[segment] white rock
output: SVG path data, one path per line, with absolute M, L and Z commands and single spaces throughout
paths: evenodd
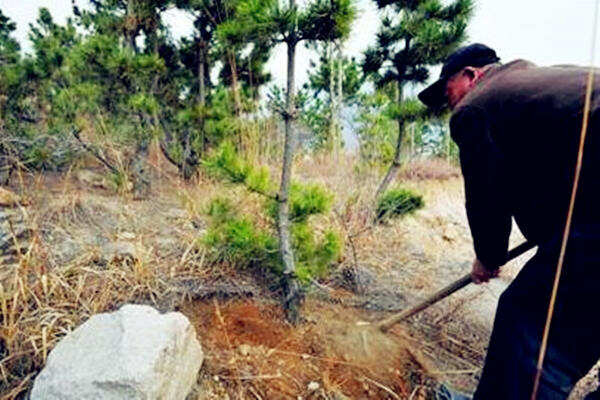
M 138 305 L 126 305 L 116 312 L 95 315 L 60 341 L 49 355 L 46 366 L 36 378 L 30 400 L 143 400 L 157 399 L 172 400 L 185 399 L 197 378 L 204 356 L 193 327 L 185 316 L 174 312 L 160 315 L 153 307 Z
M 319 389 L 320 387 L 319 383 L 314 381 L 312 381 L 308 384 L 307 388 L 309 392 L 313 392 Z

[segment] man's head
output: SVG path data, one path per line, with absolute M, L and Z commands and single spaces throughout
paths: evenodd
M 485 66 L 500 61 L 494 50 L 482 44 L 473 44 L 458 49 L 447 58 L 443 66 L 439 79 L 420 93 L 418 96 L 421 101 L 430 108 L 441 108 L 447 104 L 452 108 L 470 91 L 471 91 L 483 74 Z

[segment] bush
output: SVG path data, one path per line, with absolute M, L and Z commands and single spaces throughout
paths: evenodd
M 326 231 L 320 241 L 315 236 L 314 231 L 307 223 L 297 223 L 292 225 L 292 238 L 296 261 L 296 275 L 302 283 L 307 284 L 313 279 L 322 278 L 327 276 L 329 272 L 331 264 L 337 260 L 341 253 L 341 241 L 340 237 L 336 232 L 330 231 Z
M 333 201 L 333 195 L 320 185 L 316 184 L 303 184 L 296 182 L 291 182 L 289 198 L 290 210 L 290 221 L 293 223 L 299 223 L 306 222 L 309 216 L 313 215 L 322 214 L 328 212 Z M 273 219 L 277 220 L 278 203 L 273 200 L 268 203 L 267 209 L 268 213 Z
M 238 215 L 233 209 L 229 201 L 225 199 L 217 198 L 211 202 L 208 212 L 212 219 L 212 223 L 202 241 L 213 250 L 214 262 L 227 262 L 241 268 L 254 267 L 263 267 L 278 273 L 282 272 L 278 252 L 277 239 L 268 232 L 260 229 L 248 218 Z
M 209 205 L 207 212 L 211 219 L 211 225 L 202 242 L 213 250 L 213 262 L 227 262 L 240 268 L 256 267 L 266 269 L 280 275 L 283 271 L 283 265 L 280 257 L 275 225 L 260 229 L 250 218 L 238 214 L 229 200 L 221 198 L 215 198 Z M 328 274 L 331 264 L 339 258 L 342 246 L 340 237 L 336 232 L 327 231 L 319 238 L 306 220 L 302 222 L 294 222 L 291 227 L 292 243 L 296 264 L 296 273 L 301 282 L 307 284 L 313 279 L 324 277 Z M 270 213 L 273 207 L 268 203 L 267 208 Z
M 277 273 L 283 272 L 283 264 L 279 253 L 276 226 L 277 221 L 278 203 L 273 197 L 275 187 L 266 168 L 257 167 L 238 156 L 232 144 L 224 142 L 202 163 L 208 172 L 231 182 L 242 184 L 249 190 L 268 195 L 264 205 L 266 214 L 271 218 L 267 228 L 260 228 L 248 217 L 239 215 L 229 200 L 221 198 L 214 199 L 206 211 L 213 221 L 203 242 L 214 250 L 215 261 L 226 261 L 242 268 L 250 266 L 266 268 Z M 320 185 L 293 182 L 290 188 L 290 213 L 292 244 L 296 264 L 296 274 L 300 281 L 306 284 L 315 278 L 322 278 L 328 273 L 330 265 L 339 258 L 342 246 L 339 234 L 329 230 L 320 235 L 316 235 L 308 220 L 310 216 L 328 212 L 333 201 L 333 195 Z
M 421 195 L 419 195 L 409 190 L 397 188 L 386 191 L 379 199 L 376 210 L 377 214 L 377 220 L 379 221 L 404 215 L 409 214 L 424 206 L 424 201 Z
M 274 191 L 272 182 L 271 182 L 269 173 L 266 167 L 256 167 L 250 163 L 238 156 L 232 143 L 225 141 L 207 158 L 203 162 L 204 167 L 211 175 L 228 180 L 233 183 L 244 184 L 249 190 L 266 194 Z

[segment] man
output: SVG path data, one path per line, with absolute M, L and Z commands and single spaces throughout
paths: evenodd
M 458 49 L 445 62 L 439 80 L 419 94 L 420 100 L 432 109 L 448 105 L 453 112 L 450 122 L 451 136 L 459 146 L 461 166 L 464 178 L 467 214 L 476 253 L 471 275 L 476 283 L 486 282 L 497 275 L 506 259 L 512 216 L 526 238 L 538 246 L 537 252 L 500 298 L 485 364 L 474 398 L 478 400 L 527 400 L 531 398 L 536 368 L 572 187 L 582 123 L 588 69 L 571 66 L 540 67 L 521 59 L 501 66 L 494 50 L 479 43 Z M 583 167 L 557 302 L 537 398 L 545 400 L 566 399 L 573 386 L 600 357 L 600 319 L 597 310 L 600 298 L 600 193 L 598 189 L 600 174 L 600 73 L 596 73 L 588 133 L 583 160 Z M 600 399 L 595 393 L 587 399 Z

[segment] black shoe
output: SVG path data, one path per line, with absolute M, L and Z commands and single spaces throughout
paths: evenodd
M 436 390 L 436 400 L 472 400 L 472 397 L 462 393 L 456 391 L 443 384 Z

